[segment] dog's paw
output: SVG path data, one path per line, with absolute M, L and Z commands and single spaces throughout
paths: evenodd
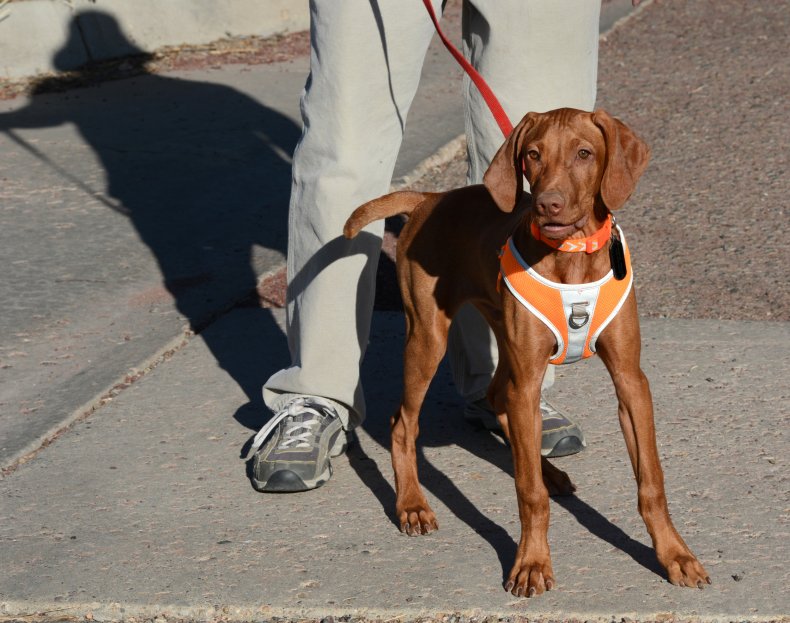
M 683 548 L 676 553 L 660 557 L 660 561 L 667 571 L 669 582 L 674 585 L 684 587 L 697 588 L 702 589 L 707 584 L 711 584 L 711 580 L 708 574 L 702 565 L 692 553 L 687 548 Z
M 554 588 L 556 584 L 553 574 L 550 559 L 547 558 L 545 562 L 531 560 L 517 561 L 510 573 L 508 581 L 504 585 L 505 590 L 518 597 L 532 597 Z
M 541 462 L 542 476 L 544 484 L 548 491 L 550 496 L 563 496 L 572 494 L 577 490 L 567 473 L 554 466 L 548 459 L 542 457 Z
M 411 505 L 398 512 L 399 519 L 400 531 L 410 536 L 417 536 L 430 534 L 432 532 L 438 530 L 438 524 L 434 513 L 427 504 L 425 505 Z

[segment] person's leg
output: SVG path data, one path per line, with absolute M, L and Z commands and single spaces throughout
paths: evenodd
M 560 0 L 553 2 L 538 0 L 464 0 L 464 53 L 489 84 L 514 125 L 529 111 L 542 112 L 561 107 L 592 110 L 595 104 L 597 72 L 598 34 L 600 3 L 594 0 Z M 475 309 L 468 306 L 457 315 L 450 332 L 448 353 L 456 386 L 467 401 L 473 403 L 484 397 L 497 362 L 496 345 L 487 324 Z M 468 184 L 481 183 L 483 175 L 504 138 L 479 91 L 467 76 L 464 85 L 467 142 L 469 162 Z M 544 389 L 553 385 L 554 367 L 549 366 L 543 385 Z M 544 409 L 553 420 L 554 414 Z
M 464 19 L 464 52 L 491 87 L 514 125 L 529 111 L 542 112 L 562 107 L 593 110 L 596 98 L 600 3 L 594 0 L 558 0 L 551 2 L 540 0 L 466 0 Z M 470 162 L 469 183 L 480 183 L 491 160 L 504 139 L 484 100 L 468 77 L 465 82 L 466 122 Z
M 311 50 L 310 73 L 301 102 L 304 130 L 293 159 L 293 182 L 289 213 L 287 316 L 287 332 L 292 364 L 273 375 L 264 386 L 264 401 L 274 412 L 283 412 L 299 396 L 321 397 L 311 408 L 319 414 L 338 416 L 344 429 L 349 430 L 363 421 L 365 408 L 359 370 L 368 340 L 383 222 L 375 223 L 351 241 L 343 238 L 343 223 L 357 206 L 387 192 L 402 138 L 407 113 L 418 85 L 423 60 L 433 31 L 422 3 L 393 0 L 311 0 Z M 308 429 L 288 428 L 307 437 Z

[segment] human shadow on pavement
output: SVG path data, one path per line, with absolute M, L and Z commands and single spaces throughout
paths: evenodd
M 60 94 L 49 93 L 60 88 L 61 77 L 40 80 L 27 106 L 0 116 L 0 128 L 22 148 L 88 194 L 127 219 L 158 262 L 164 287 L 194 331 L 201 332 L 213 319 L 247 296 L 256 299 L 257 275 L 253 266 L 255 254 L 263 254 L 275 265 L 286 251 L 287 208 L 291 182 L 289 158 L 302 130 L 292 120 L 231 87 L 170 76 L 146 73 L 120 81 L 103 82 L 88 89 Z M 251 428 L 259 427 L 268 414 L 262 402 L 261 387 L 274 365 L 288 359 L 285 339 L 268 310 L 258 308 L 248 325 L 251 338 L 266 336 L 267 344 L 256 343 L 260 354 L 251 361 L 248 338 L 231 343 L 222 331 L 209 331 L 202 336 L 220 366 L 240 385 L 250 402 L 236 416 L 241 423 Z M 24 140 L 13 130 L 56 126 L 71 123 L 95 153 L 106 175 L 106 187 L 97 188 L 69 173 L 66 167 L 51 161 L 45 152 Z M 66 63 L 74 49 L 80 46 L 80 20 L 88 20 L 114 48 L 122 47 L 139 62 L 147 56 L 125 38 L 113 16 L 92 10 L 79 12 L 71 22 L 69 39 L 53 59 L 60 69 L 71 69 Z M 91 84 L 95 63 L 69 72 L 71 83 Z M 285 358 L 275 361 L 273 351 Z M 90 234 L 84 235 L 85 244 L 90 244 Z

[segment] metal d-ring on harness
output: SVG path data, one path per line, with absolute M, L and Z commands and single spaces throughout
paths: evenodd
M 585 326 L 590 319 L 590 315 L 587 309 L 590 303 L 587 301 L 582 302 L 573 303 L 571 312 L 568 319 L 569 326 L 574 329 L 579 329 Z

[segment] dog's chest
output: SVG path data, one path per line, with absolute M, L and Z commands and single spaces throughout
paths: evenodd
M 620 310 L 630 292 L 632 284 L 632 273 L 629 253 L 625 244 L 626 278 L 621 280 L 615 279 L 612 271 L 599 280 L 581 284 L 564 284 L 551 281 L 541 276 L 523 260 L 511 239 L 503 249 L 500 266 L 501 280 L 517 300 L 548 327 L 555 337 L 557 348 L 549 361 L 555 365 L 572 363 L 594 355 L 597 338 Z

